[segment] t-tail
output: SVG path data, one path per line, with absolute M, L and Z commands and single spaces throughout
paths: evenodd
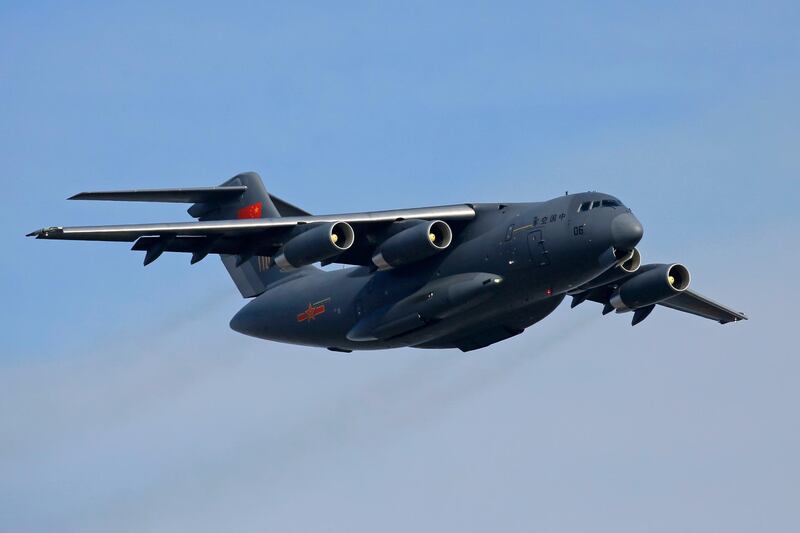
M 81 193 L 70 198 L 77 200 L 100 200 L 193 203 L 186 212 L 200 221 L 211 221 L 274 218 L 285 216 L 309 216 L 309 213 L 283 200 L 268 193 L 259 175 L 254 172 L 244 172 L 233 177 L 216 187 L 160 189 L 94 192 Z M 222 261 L 243 297 L 253 297 L 265 291 L 268 285 L 287 275 L 279 269 L 275 268 L 271 257 L 253 253 L 230 254 L 220 253 Z M 165 251 L 170 251 L 179 244 L 173 241 L 152 237 L 141 237 L 133 244 L 133 249 L 146 251 L 144 265 L 151 263 Z M 224 246 L 224 237 L 196 243 L 191 250 L 173 250 L 192 252 L 191 264 L 195 263 Z

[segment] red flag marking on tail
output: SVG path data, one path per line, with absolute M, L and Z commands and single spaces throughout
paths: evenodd
M 261 218 L 262 214 L 262 203 L 260 201 L 241 208 L 237 211 L 237 219 L 250 219 Z

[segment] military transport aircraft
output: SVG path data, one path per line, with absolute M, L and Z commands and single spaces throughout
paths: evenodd
M 401 347 L 479 349 L 516 335 L 551 313 L 570 294 L 573 307 L 587 300 L 603 305 L 602 314 L 631 312 L 633 326 L 645 319 L 658 305 L 725 323 L 747 319 L 744 315 L 712 301 L 689 289 L 691 273 L 680 263 L 643 265 L 636 247 L 643 235 L 643 227 L 627 206 L 611 195 L 594 192 L 572 194 L 536 203 L 474 204 L 315 216 L 267 192 L 258 174 L 250 172 L 235 176 L 218 187 L 90 192 L 80 193 L 70 199 L 192 203 L 188 212 L 197 222 L 77 227 L 49 227 L 29 234 L 35 238 L 134 242 L 132 249 L 145 252 L 145 266 L 167 251 L 190 253 L 192 265 L 210 254 L 218 254 L 243 297 L 252 299 L 231 319 L 231 329 L 253 337 L 344 351 Z M 342 269 L 321 269 L 315 263 L 353 265 Z

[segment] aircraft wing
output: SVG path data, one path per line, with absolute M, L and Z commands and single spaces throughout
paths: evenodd
M 396 221 L 416 219 L 452 222 L 466 221 L 475 217 L 475 210 L 467 204 L 449 206 L 314 216 L 308 215 L 252 219 L 146 224 L 73 227 L 48 227 L 27 234 L 38 239 L 136 242 L 132 249 L 149 251 L 158 248 L 159 255 L 162 251 L 185 252 L 204 256 L 209 253 L 231 254 L 246 257 L 257 255 L 270 256 L 280 248 L 291 231 L 300 225 L 333 222 L 348 222 L 355 231 L 357 244 L 331 262 L 350 264 L 370 264 L 375 241 L 371 237 Z M 162 195 L 161 201 L 184 201 L 194 200 L 197 194 L 206 194 L 196 190 L 189 191 L 176 189 Z M 109 197 L 98 198 L 99 193 L 81 193 L 94 195 L 91 199 L 128 200 L 132 197 L 143 198 L 147 195 L 139 191 L 125 191 L 121 193 L 108 193 Z M 280 201 L 287 206 L 299 210 L 286 202 Z
M 682 293 L 674 297 L 659 303 L 659 305 L 717 321 L 723 324 L 743 320 L 747 320 L 747 316 L 743 313 L 731 309 L 690 290 L 687 290 Z
M 673 309 L 716 321 L 722 324 L 748 319 L 745 314 L 718 303 L 694 291 L 688 289 L 657 303 L 658 305 Z M 572 308 L 586 300 L 593 301 L 604 305 L 603 313 L 606 314 L 615 310 L 608 301 L 621 284 L 637 274 L 632 273 L 611 283 L 583 291 L 578 290 L 570 293 L 573 297 Z M 634 311 L 632 324 L 635 325 L 643 320 L 652 310 L 653 306 L 648 306 L 639 310 Z M 647 270 L 647 266 L 643 266 L 641 270 Z

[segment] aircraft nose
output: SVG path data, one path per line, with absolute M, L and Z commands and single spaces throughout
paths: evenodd
M 612 237 L 615 246 L 621 249 L 631 250 L 637 245 L 643 236 L 643 228 L 640 222 L 631 212 L 618 214 L 612 221 L 611 228 Z

